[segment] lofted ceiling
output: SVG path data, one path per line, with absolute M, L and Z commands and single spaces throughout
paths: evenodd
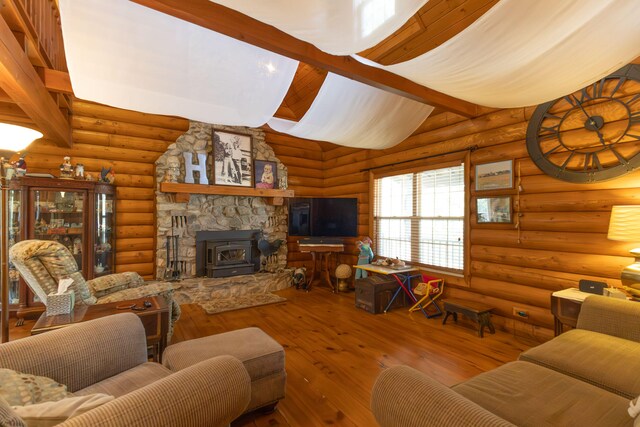
M 407 61 L 427 52 L 445 42 L 465 29 L 497 3 L 499 0 L 430 0 L 410 19 L 398 30 L 377 45 L 358 54 L 385 65 Z M 302 62 L 301 61 L 291 86 L 282 104 L 275 114 L 276 117 L 297 121 L 302 118 L 313 102 L 328 72 Z M 436 107 L 432 115 L 444 112 L 443 108 Z
M 324 82 L 328 70 L 357 81 L 436 106 L 433 115 L 448 111 L 472 118 L 484 110 L 477 105 L 437 92 L 394 74 L 362 64 L 350 57 L 327 54 L 264 23 L 206 0 L 130 0 L 198 25 L 300 61 L 297 71 L 282 103 L 275 114 L 277 118 L 300 121 L 312 104 Z M 43 115 L 46 106 L 54 106 L 62 113 L 48 132 L 50 139 L 68 143 L 68 129 L 62 119 L 69 109 L 68 98 L 70 84 L 64 61 L 64 49 L 39 34 L 37 25 L 27 22 L 30 15 L 39 16 L 30 10 L 35 4 L 44 5 L 51 20 L 43 27 L 57 27 L 59 20 L 57 0 L 42 0 L 35 3 L 28 0 L 5 0 L 0 7 L 0 12 L 6 26 L 5 30 L 13 33 L 18 44 L 6 47 L 17 58 L 19 52 L 36 68 L 40 87 L 35 104 L 24 100 L 34 99 L 18 91 L 20 80 L 33 79 L 33 73 L 25 73 L 19 78 L 0 82 L 0 113 L 6 121 L 35 125 L 42 129 Z M 388 37 L 359 55 L 384 65 L 398 64 L 420 56 L 450 40 L 475 22 L 497 4 L 498 0 L 429 0 L 401 27 Z M 11 77 L 15 74 L 8 69 L 0 75 Z M 22 65 L 17 61 L 15 69 Z M 55 35 L 61 34 L 56 28 Z M 48 89 L 50 96 L 45 96 Z
M 0 9 L 2 17 L 15 37 L 25 58 L 33 65 L 44 85 L 35 93 L 21 100 L 18 92 L 8 93 L 6 87 L 11 88 L 11 82 L 4 82 L 0 94 L 0 113 L 4 121 L 40 128 L 48 138 L 64 145 L 70 144 L 70 133 L 61 116 L 67 115 L 70 109 L 67 95 L 70 89 L 63 50 L 57 40 L 49 40 L 41 31 L 50 32 L 54 26 L 54 39 L 60 39 L 58 7 L 57 0 L 43 0 L 36 5 L 22 0 L 6 0 Z M 495 4 L 498 0 L 430 0 L 396 32 L 375 46 L 360 54 L 385 65 L 405 61 L 426 52 L 443 43 L 467 27 Z M 275 116 L 296 121 L 300 120 L 310 107 L 319 91 L 327 74 L 326 70 L 301 61 L 291 85 Z M 55 117 L 57 121 L 53 126 L 43 116 L 47 106 L 61 110 L 62 115 Z M 33 23 L 32 16 L 39 15 L 52 20 Z M 446 107 L 438 107 L 433 114 L 445 111 Z M 36 103 L 26 102 L 28 98 L 38 98 Z M 46 13 L 33 8 L 43 6 Z M 13 74 L 8 69 L 4 76 Z M 45 95 L 48 89 L 51 98 Z M 30 81 L 35 78 L 29 74 Z M 21 56 L 15 51 L 14 56 Z

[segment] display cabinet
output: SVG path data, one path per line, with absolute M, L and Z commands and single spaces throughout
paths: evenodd
M 26 239 L 52 240 L 60 242 L 69 249 L 86 279 L 91 279 L 99 276 L 113 273 L 115 269 L 115 189 L 112 185 L 105 183 L 47 178 L 23 177 L 9 181 L 9 246 Z M 39 314 L 44 308 L 10 264 L 10 306 L 19 319 Z

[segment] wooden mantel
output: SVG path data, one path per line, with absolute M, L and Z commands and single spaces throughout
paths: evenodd
M 267 199 L 268 204 L 279 206 L 284 204 L 284 198 L 290 198 L 294 197 L 294 191 L 289 189 L 285 190 L 279 189 L 260 189 L 244 187 L 212 185 L 192 184 L 164 182 L 160 184 L 160 191 L 166 193 L 176 193 L 176 202 L 187 202 L 192 194 L 220 195 L 229 196 L 239 196 L 262 197 Z

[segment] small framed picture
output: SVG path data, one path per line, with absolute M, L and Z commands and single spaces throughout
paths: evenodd
M 503 189 L 508 189 L 513 188 L 513 160 L 502 161 L 476 165 L 475 170 L 475 187 L 476 191 Z
M 278 187 L 277 174 L 277 163 L 273 161 L 255 160 L 254 164 L 255 178 L 255 188 L 264 189 L 274 189 Z
M 217 185 L 223 185 L 249 187 L 253 187 L 252 140 L 251 135 L 241 134 L 231 132 L 214 130 L 212 135 L 213 139 L 213 182 Z
M 481 197 L 477 198 L 477 223 L 512 223 L 512 203 L 511 196 L 500 196 L 498 197 Z

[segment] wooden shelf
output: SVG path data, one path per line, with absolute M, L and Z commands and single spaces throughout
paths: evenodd
M 244 187 L 230 186 L 211 185 L 176 183 L 164 182 L 160 184 L 160 191 L 166 193 L 172 193 L 176 194 L 176 202 L 185 202 L 189 200 L 190 194 L 223 195 L 239 196 L 262 197 L 267 198 L 269 203 L 273 205 L 282 205 L 284 202 L 284 198 L 290 198 L 294 197 L 294 191 L 289 189 L 285 190 L 277 189 L 260 189 Z

